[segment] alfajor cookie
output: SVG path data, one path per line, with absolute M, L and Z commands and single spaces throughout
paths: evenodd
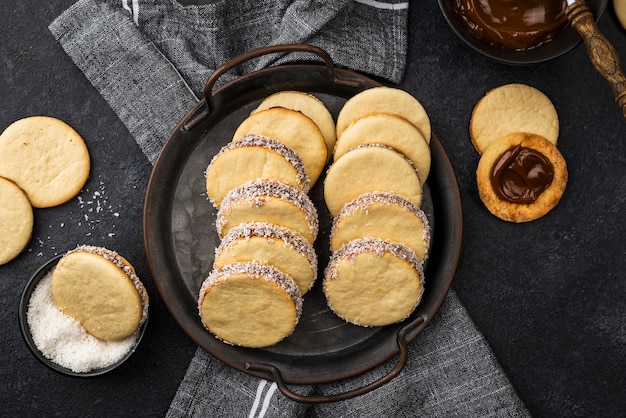
M 312 243 L 316 239 L 319 227 L 319 223 L 315 206 L 308 196 L 301 190 L 282 182 L 272 179 L 258 179 L 242 185 L 230 191 L 223 200 L 216 217 L 216 229 L 219 237 L 224 238 L 231 229 L 241 224 L 253 222 L 263 222 L 278 225 L 292 229 Z
M 476 150 L 481 154 L 494 142 L 509 133 L 524 132 L 536 134 L 544 137 L 556 146 L 559 133 L 559 119 L 554 105 L 544 93 L 533 87 L 523 84 L 505 84 L 495 88 L 486 93 L 477 103 L 472 111 L 469 128 L 470 138 Z
M 424 277 L 422 265 L 409 248 L 399 243 L 393 243 L 378 239 L 369 238 L 350 241 L 333 254 L 325 271 L 323 289 L 329 306 L 338 316 L 351 323 L 362 326 L 383 326 L 399 322 L 406 318 L 415 310 L 421 299 L 424 289 Z
M 341 246 L 354 239 L 370 237 L 382 239 L 388 241 L 402 243 L 414 251 L 419 261 L 423 262 L 427 259 L 431 236 L 429 222 L 423 210 L 412 202 L 402 196 L 392 192 L 370 192 L 359 196 L 344 206 L 338 215 L 333 220 L 330 236 L 330 247 L 333 252 L 338 251 Z
M 334 150 L 334 159 L 337 160 L 350 150 L 361 144 L 376 143 L 390 147 L 408 157 L 418 170 L 422 184 L 426 181 L 430 170 L 431 160 L 430 146 L 420 131 L 412 124 L 405 119 L 396 115 L 379 113 L 368 115 L 358 119 L 345 129 L 337 141 Z
M 419 207 L 422 197 L 422 184 L 418 173 L 412 163 L 405 156 L 390 148 L 379 144 L 365 144 L 357 147 L 346 153 L 329 167 L 324 184 L 324 198 L 327 206 L 332 216 L 337 216 L 344 205 L 364 193 L 376 191 L 387 192 L 394 192 L 403 196 Z
M 220 269 L 213 270 L 202 284 L 198 299 L 198 311 L 204 326 L 220 340 L 233 345 L 258 348 L 274 345 L 291 334 L 299 320 L 302 309 L 302 299 L 297 286 L 293 279 L 275 267 L 255 262 L 229 264 Z
M 0 232 L 0 265 L 7 263 L 19 255 L 27 246 L 31 238 L 34 220 L 32 207 L 28 198 L 22 189 L 10 180 L 0 177 Z
M 489 211 L 496 216 L 503 220 L 517 223 L 531 221 L 543 216 L 555 207 L 564 193 L 568 178 L 568 174 L 565 160 L 554 144 L 541 136 L 529 133 L 513 133 L 503 137 L 488 147 L 481 156 L 476 173 L 479 196 Z
M 422 134 L 428 143 L 430 143 L 431 133 L 431 126 L 429 117 L 423 106 L 417 99 L 407 92 L 400 89 L 389 87 L 376 87 L 364 90 L 352 97 L 344 104 L 338 115 L 336 125 L 336 134 L 339 139 L 345 130 L 355 121 L 366 115 L 380 113 L 394 114 L 407 120 L 415 126 Z
M 327 161 L 327 148 L 324 136 L 314 121 L 300 112 L 284 108 L 276 107 L 263 110 L 252 114 L 240 123 L 233 136 L 233 141 L 238 141 L 250 133 L 266 136 L 283 143 L 292 148 L 301 159 L 312 186 L 316 182 Z
M 283 143 L 264 136 L 253 134 L 247 134 L 237 141 L 226 144 L 212 159 L 206 171 L 206 188 L 209 199 L 216 208 L 220 207 L 223 198 L 231 190 L 249 181 L 259 178 L 273 178 L 303 190 L 307 194 L 309 187 L 309 178 L 305 171 L 302 161 L 294 151 Z
M 90 168 L 90 157 L 84 140 L 75 130 L 63 121 L 51 117 L 35 116 L 18 120 L 6 128 L 0 136 L 0 175 L 13 181 L 26 193 L 32 206 L 38 208 L 52 207 L 66 202 L 77 195 L 88 179 Z
M 317 125 L 324 137 L 327 147 L 327 162 L 330 160 L 336 140 L 335 123 L 331 114 L 323 102 L 312 94 L 299 91 L 281 91 L 271 95 L 264 99 L 252 113 L 253 114 L 263 110 L 275 107 L 280 107 L 300 112 L 311 119 Z
M 294 279 L 302 295 L 309 291 L 317 276 L 317 256 L 311 243 L 293 230 L 277 225 L 266 223 L 252 222 L 254 223 L 241 224 L 231 229 L 216 249 L 213 268 L 220 269 L 229 264 L 240 262 L 256 261 L 264 264 L 273 265 Z
M 52 274 L 51 284 L 53 300 L 61 311 L 80 322 L 87 332 L 97 338 L 104 340 L 120 340 L 133 334 L 147 319 L 149 299 L 145 289 L 129 262 L 115 252 L 101 247 L 91 246 L 80 246 L 66 254 L 59 260 Z

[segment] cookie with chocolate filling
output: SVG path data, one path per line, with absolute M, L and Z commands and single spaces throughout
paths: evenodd
M 149 302 L 147 293 L 142 283 L 137 276 L 132 265 L 116 252 L 101 247 L 91 246 L 80 246 L 66 254 L 59 260 L 52 274 L 51 285 L 53 298 L 60 311 L 80 322 L 87 332 L 97 338 L 104 340 L 120 340 L 133 334 L 147 319 Z
M 431 126 L 429 117 L 421 103 L 417 99 L 407 92 L 397 88 L 387 87 L 382 86 L 363 90 L 348 100 L 341 109 L 337 117 L 336 130 L 338 139 L 343 133 L 353 122 L 362 117 L 371 114 L 383 113 L 392 114 L 402 117 L 414 125 L 422 134 L 428 143 L 430 143 L 431 133 Z
M 399 322 L 406 318 L 415 310 L 421 299 L 424 289 L 424 275 L 422 266 L 412 250 L 400 243 L 393 243 L 379 239 L 367 238 L 350 241 L 333 254 L 325 271 L 323 288 L 329 306 L 338 316 L 351 323 L 362 326 L 383 326 Z
M 314 121 L 300 112 L 284 108 L 275 107 L 254 113 L 249 116 L 237 127 L 232 140 L 237 141 L 251 133 L 266 136 L 283 143 L 293 149 L 303 162 L 305 170 L 310 179 L 311 185 L 315 183 L 322 171 L 327 161 L 327 148 L 324 136 Z
M 220 269 L 213 270 L 202 284 L 198 299 L 198 309 L 203 325 L 220 340 L 233 345 L 256 348 L 274 345 L 291 334 L 299 320 L 302 309 L 302 300 L 298 287 L 293 279 L 275 267 L 255 262 L 229 264 Z
M 552 143 L 542 136 L 529 133 L 512 133 L 491 144 L 481 156 L 476 173 L 479 195 L 484 204 L 491 213 L 503 220 L 517 223 L 531 221 L 543 216 L 555 207 L 564 193 L 568 178 L 566 163 L 562 155 Z
M 231 229 L 224 238 L 215 252 L 214 269 L 220 269 L 229 264 L 240 262 L 256 261 L 264 264 L 273 265 L 294 279 L 302 295 L 309 291 L 317 276 L 317 257 L 312 245 L 309 241 L 291 229 L 268 223 L 252 222 L 254 223 L 241 224 Z
M 354 239 L 370 237 L 383 239 L 387 241 L 403 243 L 414 251 L 421 263 L 427 259 L 430 242 L 430 228 L 428 220 L 424 212 L 416 205 L 402 196 L 392 192 L 370 192 L 359 196 L 344 206 L 338 216 L 334 218 L 330 235 L 330 247 L 333 252 L 338 250 L 341 246 Z
M 329 167 L 324 184 L 324 196 L 327 207 L 333 216 L 337 216 L 344 205 L 364 193 L 376 191 L 389 192 L 394 192 L 403 196 L 418 206 L 421 204 L 422 192 L 422 184 L 418 172 L 409 159 L 391 148 L 378 144 L 363 144 L 346 153 Z
M 301 159 L 292 149 L 283 143 L 261 135 L 249 134 L 237 141 L 226 144 L 212 159 L 206 171 L 206 188 L 208 197 L 215 207 L 219 208 L 224 197 L 229 191 L 249 181 L 259 178 L 273 178 L 301 189 L 307 194 L 309 189 L 309 179 L 306 173 Z
M 420 131 L 412 124 L 405 119 L 396 115 L 379 113 L 365 116 L 356 120 L 341 134 L 336 143 L 334 151 L 334 159 L 337 160 L 350 150 L 361 144 L 376 143 L 390 147 L 408 157 L 418 170 L 422 184 L 426 181 L 430 170 L 431 156 L 429 145 Z
M 0 232 L 0 265 L 7 263 L 19 255 L 27 246 L 31 238 L 34 221 L 33 210 L 29 200 L 23 190 L 18 187 L 15 183 L 0 176 Z
M 469 130 L 471 141 L 478 153 L 482 154 L 491 144 L 509 133 L 522 132 L 532 133 L 542 136 L 556 146 L 559 133 L 559 120 L 555 107 L 549 98 L 541 91 L 528 85 L 515 83 L 503 85 L 492 89 L 479 100 L 473 109 L 470 121 Z
M 224 238 L 231 229 L 241 224 L 252 222 L 264 222 L 282 226 L 293 230 L 300 234 L 312 243 L 317 236 L 319 225 L 316 208 L 306 193 L 292 186 L 273 179 L 259 179 L 244 184 L 230 191 L 224 199 L 216 217 L 216 229 L 220 238 Z
M 327 147 L 327 162 L 331 157 L 336 140 L 335 123 L 331 114 L 323 102 L 318 98 L 312 94 L 299 91 L 281 91 L 271 95 L 264 99 L 252 113 L 253 114 L 263 110 L 275 107 L 280 107 L 300 112 L 314 121 L 322 133 L 324 137 Z

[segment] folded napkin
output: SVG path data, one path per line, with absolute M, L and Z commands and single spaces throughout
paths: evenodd
M 149 160 L 153 163 L 168 136 L 183 114 L 199 101 L 206 79 L 216 67 L 233 57 L 258 47 L 282 43 L 308 43 L 317 45 L 329 52 L 335 63 L 397 83 L 403 78 L 407 44 L 408 2 L 365 0 L 339 0 L 328 2 L 274 0 L 206 1 L 202 4 L 184 5 L 172 0 L 80 0 L 50 24 L 49 28 L 68 54 L 107 101 L 126 126 Z M 221 417 L 307 417 L 494 416 L 529 416 L 484 339 L 452 290 L 431 324 L 409 346 L 409 360 L 400 375 L 379 389 L 346 401 L 313 406 L 296 403 L 281 394 L 275 383 L 251 377 L 228 367 L 199 348 L 168 410 L 168 417 L 208 416 Z M 293 390 L 304 395 L 327 395 L 348 391 L 377 379 L 389 370 L 392 361 L 358 377 L 321 385 L 298 386 Z M 299 57 L 289 56 L 280 58 L 268 57 L 242 66 L 243 73 Z

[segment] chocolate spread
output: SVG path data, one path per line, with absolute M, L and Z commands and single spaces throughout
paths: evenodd
M 473 34 L 499 47 L 512 50 L 524 50 L 538 46 L 555 38 L 567 24 L 568 20 L 565 11 L 567 5 L 565 0 L 454 0 L 457 12 Z
M 548 188 L 554 178 L 554 167 L 547 157 L 536 150 L 518 145 L 506 150 L 495 163 L 493 167 L 490 180 L 493 188 L 497 195 L 502 199 L 513 203 L 524 204 L 532 203 L 538 198 L 540 194 Z

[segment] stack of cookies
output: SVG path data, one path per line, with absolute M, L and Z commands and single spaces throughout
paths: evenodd
M 430 147 L 431 128 L 428 116 L 421 104 L 409 94 L 401 90 L 387 87 L 379 87 L 363 91 L 346 102 L 337 117 L 337 138 L 333 153 L 334 161 L 328 170 L 324 185 L 324 198 L 333 219 L 330 241 L 332 255 L 325 272 L 323 287 L 330 308 L 339 316 L 348 322 L 362 326 L 383 326 L 401 321 L 410 315 L 418 305 L 424 290 L 423 264 L 427 257 L 430 240 L 430 228 L 426 217 L 421 208 L 422 188 L 429 174 L 431 158 Z
M 209 199 L 218 210 L 216 221 L 217 232 L 222 241 L 216 250 L 213 270 L 202 284 L 198 300 L 199 313 L 205 327 L 218 338 L 230 344 L 248 347 L 263 347 L 275 344 L 293 332 L 302 312 L 302 297 L 312 286 L 317 275 L 317 258 L 313 246 L 319 227 L 317 211 L 307 194 L 322 172 L 335 142 L 334 120 L 322 102 L 308 93 L 286 91 L 269 96 L 238 126 L 231 141 L 214 156 L 206 171 L 206 186 Z

